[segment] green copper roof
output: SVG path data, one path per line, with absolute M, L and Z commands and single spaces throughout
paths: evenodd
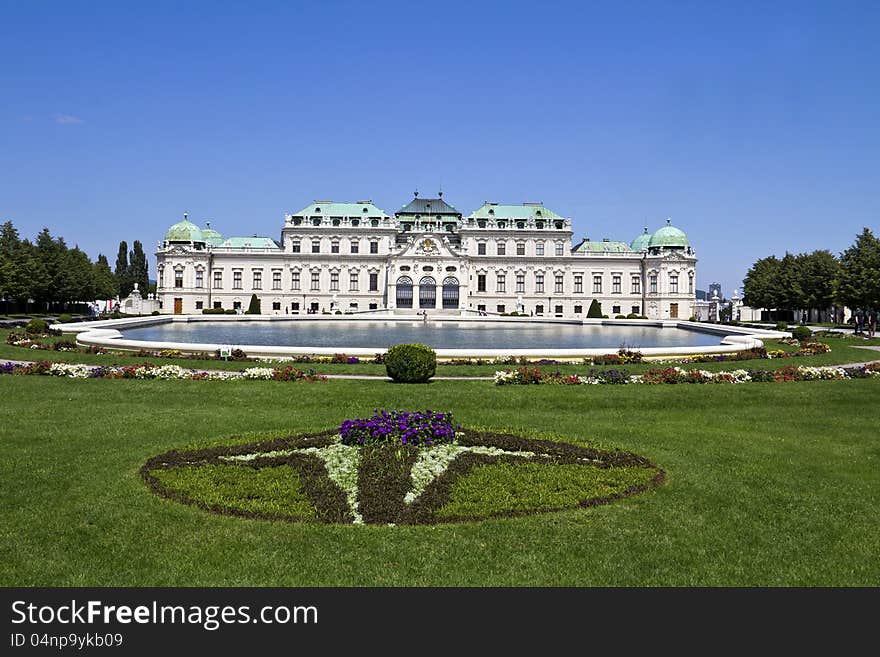
M 671 220 L 667 219 L 667 225 L 657 230 L 652 236 L 649 243 L 649 247 L 654 248 L 686 248 L 690 246 L 688 239 L 685 233 L 679 229 L 671 226 Z
M 250 236 L 252 237 L 231 237 L 226 239 L 220 246 L 228 248 L 249 248 L 272 249 L 280 249 L 280 246 L 273 239 L 266 237 Z
M 500 219 L 542 219 L 549 220 L 562 219 L 562 217 L 540 204 L 533 204 L 511 205 L 492 203 L 488 202 L 470 214 L 468 218 L 483 219 L 495 218 Z
M 648 227 L 645 227 L 643 233 L 639 235 L 631 242 L 630 247 L 632 251 L 642 251 L 647 249 L 649 245 L 652 236 L 649 232 Z
M 201 230 L 203 238 L 205 242 L 214 246 L 220 246 L 224 241 L 224 239 L 220 233 L 210 227 L 209 223 L 206 228 Z
M 294 212 L 292 216 L 302 216 L 306 217 L 315 216 L 358 217 L 388 217 L 387 213 L 376 206 L 370 201 L 352 203 L 348 202 L 316 201 L 298 212 Z
M 572 253 L 626 253 L 631 252 L 630 246 L 623 242 L 617 241 L 593 241 L 586 239 L 572 249 Z
M 202 232 L 196 225 L 184 218 L 184 220 L 171 226 L 166 233 L 165 237 L 165 241 L 174 242 L 205 242 Z

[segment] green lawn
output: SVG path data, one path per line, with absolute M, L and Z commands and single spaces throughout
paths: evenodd
M 318 383 L 91 380 L 0 376 L 0 437 L 5 453 L 0 465 L 0 585 L 168 585 L 875 585 L 880 579 L 880 436 L 877 426 L 880 380 L 863 380 L 727 386 L 494 386 L 487 382 L 435 382 L 423 386 L 340 380 Z M 616 447 L 645 456 L 667 472 L 667 482 L 660 488 L 600 507 L 472 523 L 424 526 L 337 526 L 251 520 L 217 515 L 155 496 L 137 474 L 147 458 L 177 447 L 225 443 L 231 435 L 308 431 L 332 427 L 345 418 L 367 415 L 376 407 L 451 409 L 462 424 L 604 447 Z
M 815 356 L 786 359 L 757 360 L 734 362 L 689 364 L 682 367 L 715 371 L 741 368 L 772 369 L 794 365 L 816 366 L 854 363 L 880 359 L 880 353 L 859 348 L 855 345 L 867 345 L 880 346 L 880 339 L 868 340 L 849 338 L 830 338 L 825 340 L 832 348 L 831 352 Z M 0 359 L 25 360 L 46 360 L 56 362 L 72 362 L 92 364 L 115 365 L 138 364 L 146 359 L 129 354 L 112 353 L 101 355 L 72 352 L 59 352 L 44 350 L 35 350 L 5 344 L 9 330 L 0 329 Z M 199 369 L 242 369 L 261 365 L 256 362 L 229 362 L 216 359 L 181 359 L 153 357 L 147 360 L 157 365 L 172 364 Z M 385 376 L 385 366 L 365 362 L 357 364 L 293 364 L 301 369 L 314 368 L 321 374 L 353 374 Z M 437 369 L 437 376 L 492 376 L 497 370 L 515 366 L 489 364 L 479 365 L 446 365 L 439 363 Z M 574 363 L 568 364 L 538 366 L 548 370 L 559 370 L 564 374 L 585 373 L 591 368 L 587 365 Z M 659 364 L 647 362 L 639 365 L 619 366 L 595 366 L 599 369 L 622 369 L 634 374 Z M 766 340 L 765 345 L 768 350 L 782 349 L 790 352 L 796 348 L 773 340 Z M 74 340 L 73 336 L 62 336 L 51 340 Z

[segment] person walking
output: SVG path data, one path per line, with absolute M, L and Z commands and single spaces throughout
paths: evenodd
M 864 313 L 860 307 L 857 307 L 854 314 L 855 322 L 855 334 L 859 335 L 863 333 L 864 325 L 864 319 L 865 321 Z
M 877 326 L 878 320 L 878 311 L 875 307 L 874 309 L 867 312 L 868 336 L 870 338 L 874 338 Z

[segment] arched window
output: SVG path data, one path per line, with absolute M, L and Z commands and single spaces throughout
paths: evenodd
M 396 306 L 399 308 L 413 308 L 413 282 L 411 278 L 407 276 L 402 276 L 397 280 L 396 287 Z
M 459 305 L 459 282 L 457 278 L 453 277 L 448 277 L 444 279 L 442 289 L 442 307 L 445 309 L 458 309 Z
M 420 280 L 420 289 L 419 308 L 436 308 L 436 282 L 434 278 L 427 275 Z

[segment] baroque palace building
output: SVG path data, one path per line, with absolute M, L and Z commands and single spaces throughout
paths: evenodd
M 655 319 L 687 319 L 695 313 L 695 254 L 685 234 L 669 222 L 651 234 L 647 228 L 630 243 L 585 238 L 574 244 L 571 219 L 560 216 L 540 203 L 509 205 L 487 202 L 466 217 L 442 198 L 420 198 L 417 192 L 413 200 L 391 216 L 369 201 L 350 203 L 317 201 L 285 217 L 280 242 L 268 237 L 223 237 L 208 224 L 203 230 L 186 218 L 170 227 L 158 248 L 158 295 L 163 313 L 200 313 L 206 309 L 247 310 L 252 293 L 259 297 L 263 314 L 300 314 L 390 311 L 400 314 L 522 313 L 526 315 L 584 318 L 594 298 L 608 317 L 633 314 Z

